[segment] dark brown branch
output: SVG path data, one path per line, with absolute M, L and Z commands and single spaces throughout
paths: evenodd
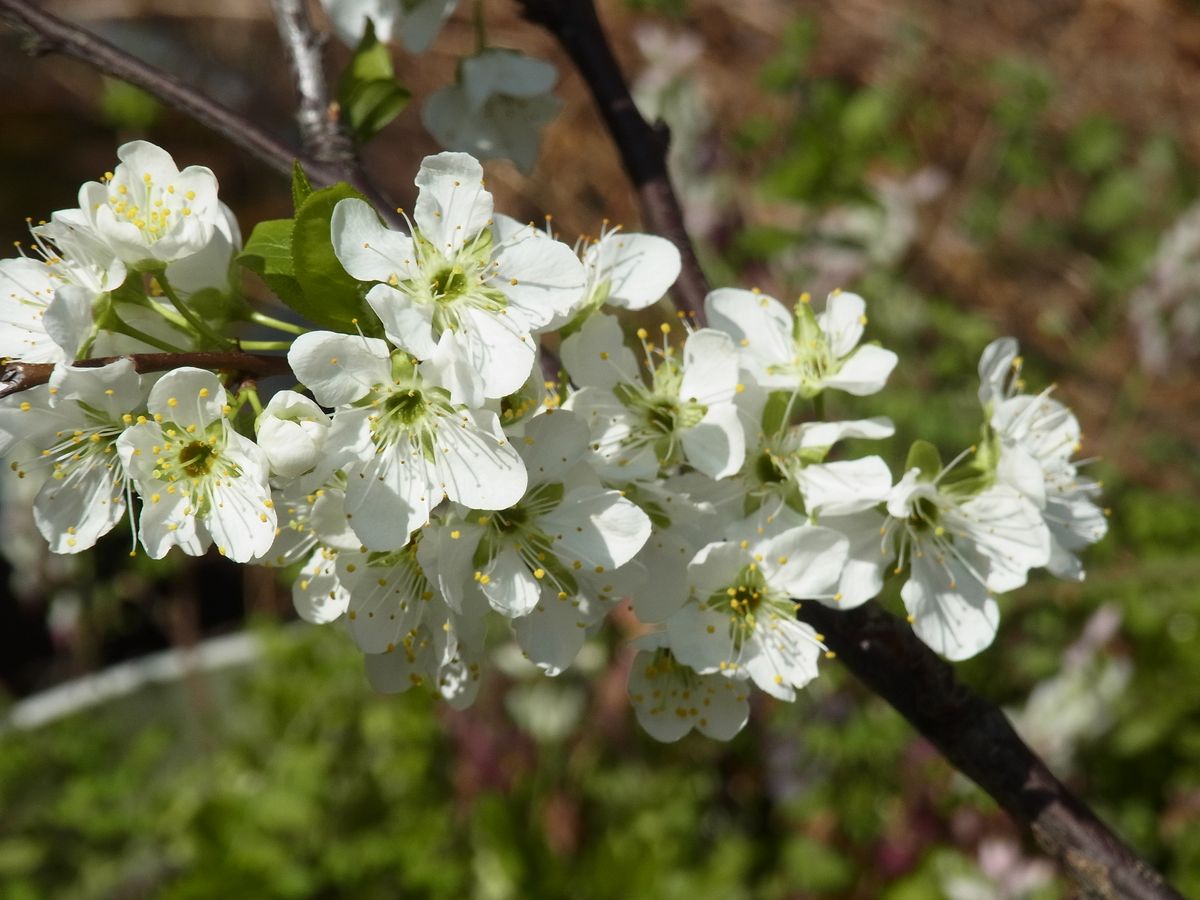
M 254 354 L 237 351 L 198 351 L 175 353 L 145 353 L 77 360 L 71 364 L 80 367 L 100 367 L 124 358 L 131 359 L 135 372 L 144 373 L 166 371 L 186 366 L 234 372 L 255 377 L 292 374 L 286 357 Z M 0 399 L 48 382 L 54 369 L 52 363 L 32 363 L 15 361 L 5 364 L 0 370 Z
M 669 138 L 661 122 L 654 127 L 644 119 L 637 109 L 598 19 L 593 0 L 519 0 L 525 18 L 544 27 L 555 36 L 587 84 L 621 156 L 625 168 L 638 193 L 643 218 L 647 227 L 676 244 L 682 256 L 682 270 L 673 290 L 679 308 L 694 316 L 698 323 L 704 323 L 703 300 L 709 289 L 684 223 L 683 213 L 671 183 L 666 162 Z
M 306 151 L 312 158 L 350 173 L 359 167 L 352 141 L 340 126 L 337 110 L 330 102 L 323 66 L 323 48 L 327 37 L 315 30 L 309 16 L 306 0 L 272 0 L 276 23 L 294 75 L 299 101 L 296 117 Z
M 821 633 L 830 649 L 868 687 L 892 705 L 956 767 L 994 798 L 1018 823 L 1029 828 L 1041 849 L 1058 861 L 1090 897 L 1130 900 L 1182 900 L 1182 896 L 1153 871 L 1079 799 L 1064 786 L 1017 734 L 1001 710 L 956 680 L 953 667 L 938 657 L 916 637 L 908 625 L 871 602 L 857 609 L 839 612 L 815 603 L 804 603 L 798 615 Z
M 396 214 L 394 206 L 357 170 L 351 170 L 311 156 L 298 154 L 231 109 L 206 97 L 173 76 L 136 58 L 87 31 L 47 13 L 28 0 L 0 0 L 0 17 L 28 38 L 31 52 L 37 54 L 55 52 L 70 56 L 103 73 L 141 88 L 168 106 L 180 111 L 213 130 L 281 174 L 290 177 L 294 160 L 299 158 L 311 180 L 322 187 L 346 179 L 368 198 L 391 223 L 398 224 L 402 221 Z

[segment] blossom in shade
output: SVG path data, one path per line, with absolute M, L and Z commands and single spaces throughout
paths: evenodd
M 719 740 L 729 740 L 743 728 L 749 716 L 749 685 L 744 681 L 727 678 L 719 674 L 702 675 L 677 661 L 668 647 L 665 634 L 658 632 L 645 635 L 634 643 L 640 648 L 630 668 L 628 691 L 638 722 L 656 741 L 671 742 L 678 740 L 694 729 L 707 736 Z
M 148 415 L 121 434 L 116 448 L 142 500 L 139 534 L 142 545 L 153 559 L 163 557 L 173 545 L 199 556 L 214 542 L 219 552 L 237 562 L 246 562 L 267 553 L 274 540 L 277 519 L 268 481 L 269 465 L 266 456 L 254 442 L 237 432 L 227 418 L 226 391 L 215 374 L 206 370 L 183 366 L 166 374 L 151 389 L 147 403 Z
M 457 82 L 430 94 L 422 108 L 422 121 L 430 132 L 446 150 L 467 152 L 479 159 L 509 158 L 525 173 L 531 172 L 538 153 L 541 129 L 561 110 L 562 102 L 551 93 L 557 75 L 553 64 L 508 49 L 486 48 L 460 62 Z

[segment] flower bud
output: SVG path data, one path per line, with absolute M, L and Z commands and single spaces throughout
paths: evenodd
M 284 390 L 274 395 L 256 422 L 257 437 L 259 445 L 268 458 L 273 473 L 286 477 L 297 477 L 312 469 L 316 464 L 330 425 L 330 420 L 315 402 L 294 391 Z

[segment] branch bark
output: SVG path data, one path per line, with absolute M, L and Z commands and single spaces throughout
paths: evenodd
M 141 88 L 168 106 L 182 112 L 226 138 L 232 143 L 286 177 L 290 177 L 294 160 L 299 159 L 313 183 L 324 187 L 346 179 L 369 199 L 393 225 L 403 224 L 393 205 L 358 168 L 351 170 L 309 154 L 300 154 L 231 109 L 203 95 L 173 76 L 131 55 L 85 30 L 40 9 L 28 0 L 0 0 L 0 17 L 27 38 L 29 51 L 34 54 L 59 53 L 74 58 L 103 73 Z
M 650 229 L 673 242 L 682 254 L 681 275 L 672 290 L 678 306 L 699 324 L 704 324 L 704 299 L 709 287 L 684 223 L 683 212 L 672 185 L 666 164 L 669 136 L 664 123 L 649 124 L 638 111 L 599 21 L 593 0 L 519 0 L 525 18 L 545 28 L 557 39 L 584 79 L 619 151 L 626 171 L 638 194 L 643 220 Z
M 313 158 L 348 172 L 359 169 L 359 163 L 351 140 L 340 126 L 336 108 L 330 102 L 323 66 L 323 50 L 326 37 L 315 30 L 309 17 L 306 0 L 271 0 L 278 30 L 294 74 L 299 101 L 296 117 L 306 151 Z
M 837 611 L 813 602 L 803 603 L 798 615 L 823 635 L 825 643 L 864 684 L 891 704 L 957 768 L 987 792 L 1019 824 L 1029 829 L 1042 850 L 1059 862 L 1088 896 L 1108 900 L 1182 900 L 1182 896 L 1144 862 L 1047 768 L 1040 758 L 1019 737 L 1002 710 L 956 680 L 953 667 L 924 646 L 907 624 L 871 602 L 853 610 Z
M 142 373 L 166 371 L 185 366 L 230 371 L 256 377 L 291 374 L 291 370 L 286 357 L 255 354 L 238 351 L 199 351 L 176 353 L 149 353 L 93 358 L 73 361 L 71 365 L 79 367 L 99 367 L 126 358 L 132 360 L 135 372 Z M 13 361 L 0 368 L 0 399 L 49 382 L 55 364 Z

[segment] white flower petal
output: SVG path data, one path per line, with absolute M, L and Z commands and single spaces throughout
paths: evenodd
M 745 436 L 737 409 L 731 402 L 710 406 L 702 421 L 694 427 L 684 431 L 680 438 L 688 463 L 712 479 L 721 479 L 736 474 L 741 468 L 745 459 Z
M 601 314 L 593 314 L 585 321 L 580 329 L 562 342 L 560 354 L 564 366 L 575 385 L 610 389 L 620 382 L 638 383 L 640 379 L 639 367 L 635 356 L 625 343 L 623 331 L 617 317 Z
M 312 392 L 318 403 L 329 408 L 350 403 L 367 395 L 373 386 L 390 381 L 389 351 L 386 342 L 377 339 L 324 331 L 314 331 L 297 337 L 288 353 L 289 364 L 299 380 Z
M 910 577 L 901 590 L 901 596 L 913 621 L 913 628 L 920 639 L 938 653 L 953 661 L 964 660 L 976 655 L 992 643 L 998 628 L 999 614 L 998 606 L 987 589 L 955 558 L 947 558 L 943 568 L 930 554 L 914 557 Z
M 493 211 L 493 196 L 484 188 L 483 171 L 477 160 L 465 153 L 444 152 L 424 159 L 414 182 L 420 191 L 415 206 L 414 217 L 423 239 L 429 241 L 438 252 L 445 253 L 456 251 L 488 225 Z
M 878 392 L 884 387 L 898 360 L 897 356 L 894 352 L 868 343 L 860 347 L 847 359 L 835 373 L 824 378 L 825 387 L 844 391 L 855 396 L 867 396 Z
M 679 250 L 669 240 L 653 235 L 615 231 L 605 235 L 585 252 L 584 261 L 590 272 L 592 282 L 597 285 L 609 282 L 605 301 L 608 305 L 631 310 L 639 310 L 650 306 L 664 296 L 678 277 L 681 267 Z
M 331 220 L 331 238 L 334 251 L 345 270 L 353 277 L 364 282 L 387 282 L 391 279 L 406 280 L 416 276 L 419 270 L 415 262 L 415 251 L 412 238 L 389 228 L 381 222 L 375 209 L 363 200 L 349 198 L 337 202 Z

